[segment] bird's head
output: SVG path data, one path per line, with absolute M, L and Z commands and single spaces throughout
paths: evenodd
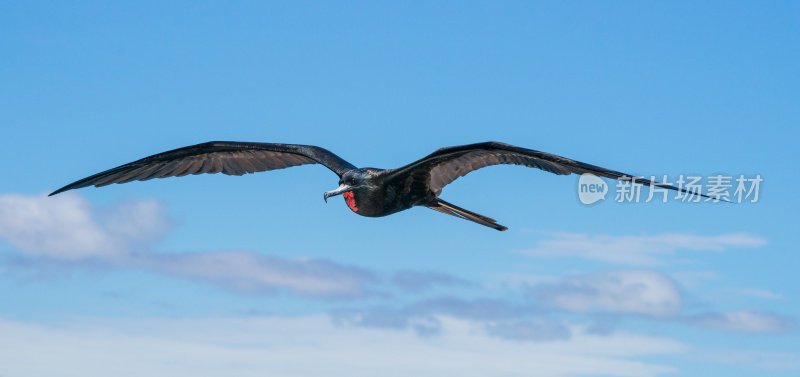
M 339 181 L 339 187 L 334 190 L 325 192 L 324 195 L 325 202 L 330 197 L 339 195 L 343 195 L 349 208 L 355 212 L 358 212 L 357 198 L 361 192 L 365 192 L 369 190 L 369 184 L 370 174 L 367 169 L 354 169 L 343 174 Z

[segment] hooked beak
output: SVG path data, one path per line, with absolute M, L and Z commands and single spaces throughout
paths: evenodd
M 326 203 L 329 197 L 340 195 L 348 191 L 352 190 L 352 187 L 345 184 L 341 184 L 337 189 L 330 191 L 325 192 L 324 195 L 324 199 Z

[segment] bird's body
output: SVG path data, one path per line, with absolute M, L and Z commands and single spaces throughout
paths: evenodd
M 363 168 L 350 171 L 342 177 L 342 182 L 347 183 L 351 178 L 355 188 L 343 193 L 349 208 L 359 215 L 370 217 L 383 217 L 416 206 L 424 205 L 435 201 L 435 196 L 430 192 L 424 192 L 424 190 L 412 190 L 410 186 L 406 186 L 396 180 L 391 180 L 388 174 L 389 170 L 372 168 Z
M 328 150 L 314 146 L 268 143 L 208 142 L 153 155 L 88 177 L 63 187 L 49 195 L 54 195 L 67 190 L 94 185 L 98 187 L 110 184 L 203 173 L 219 173 L 237 175 L 317 163 L 324 165 L 339 176 L 339 187 L 324 194 L 325 198 L 342 194 L 349 208 L 359 215 L 370 217 L 385 216 L 417 206 L 423 206 L 499 230 L 507 230 L 493 219 L 458 207 L 439 198 L 444 186 L 472 171 L 491 165 L 512 164 L 538 168 L 559 175 L 590 173 L 599 176 L 666 188 L 687 193 L 681 188 L 652 182 L 626 174 L 547 153 L 496 142 L 489 142 L 442 148 L 423 158 L 405 166 L 395 169 L 358 168 Z

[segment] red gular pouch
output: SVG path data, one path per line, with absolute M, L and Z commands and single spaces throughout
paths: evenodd
M 348 206 L 352 211 L 357 212 L 358 212 L 358 208 L 356 205 L 354 195 L 352 191 L 349 191 L 342 194 Z

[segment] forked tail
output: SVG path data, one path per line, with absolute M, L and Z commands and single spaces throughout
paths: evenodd
M 490 227 L 499 231 L 504 231 L 508 229 L 507 227 L 497 224 L 496 220 L 464 209 L 447 202 L 441 199 L 437 198 L 436 203 L 433 205 L 428 206 L 428 208 L 450 215 L 460 218 L 472 221 L 485 226 Z

